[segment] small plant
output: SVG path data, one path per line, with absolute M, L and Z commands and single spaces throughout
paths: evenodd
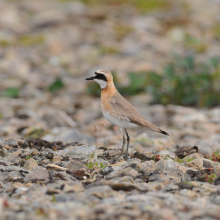
M 169 159 L 173 159 L 168 155 L 166 155 L 164 159 L 166 160 Z
M 31 131 L 26 134 L 25 133 L 25 137 L 26 139 L 31 138 L 40 138 L 46 134 L 48 133 L 42 129 L 34 128 L 29 130 Z
M 184 163 L 184 160 L 179 158 L 180 157 L 175 157 L 174 161 L 178 163 Z
M 3 97 L 16 98 L 19 96 L 19 89 L 14 87 L 8 87 L 10 88 L 6 88 L 2 93 L 2 95 Z
M 53 83 L 52 82 L 50 86 L 49 84 L 48 90 L 51 92 L 57 91 L 64 88 L 65 86 L 65 85 L 61 79 L 59 78 L 57 78 Z
M 194 160 L 194 158 L 191 158 L 187 157 L 187 162 L 190 162 Z
M 53 202 L 57 202 L 56 198 L 54 194 L 52 194 L 52 198 L 51 201 Z
M 27 160 L 31 158 L 33 158 L 29 155 L 27 155 L 25 159 Z
M 206 174 L 206 182 L 213 183 L 214 179 L 217 178 L 216 174 L 212 174 L 210 175 Z
M 190 182 L 186 181 L 183 182 L 185 183 L 192 187 L 194 185 Z
M 106 167 L 106 166 L 102 164 L 104 163 L 97 164 L 99 163 L 94 162 L 96 163 L 90 162 L 87 164 L 84 165 L 86 166 L 90 169 L 102 168 L 100 169 L 102 169 Z
M 147 92 L 152 95 L 152 103 L 160 103 L 165 105 L 170 103 L 179 105 L 190 106 L 208 107 L 211 106 L 219 105 L 220 89 L 219 85 L 220 83 L 220 71 L 219 58 L 213 58 L 203 63 L 196 63 L 193 57 L 183 57 L 185 58 L 176 57 L 173 62 L 165 66 L 163 74 L 154 72 L 142 73 L 131 73 L 130 77 L 132 86 L 131 84 L 126 89 L 134 94 L 141 92 Z
M 159 154 L 155 155 L 153 155 L 153 159 L 156 163 L 157 162 L 161 159 Z
M 216 162 L 220 162 L 220 150 L 215 151 L 212 155 L 211 160 L 215 161 Z

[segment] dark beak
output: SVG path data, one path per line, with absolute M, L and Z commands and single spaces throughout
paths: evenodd
M 92 80 L 96 77 L 89 77 L 91 78 L 87 78 L 84 80 Z

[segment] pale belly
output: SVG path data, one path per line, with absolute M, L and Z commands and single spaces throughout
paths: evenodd
M 115 118 L 113 114 L 112 116 L 111 114 L 107 112 L 103 112 L 104 117 L 113 124 L 119 127 L 127 129 L 141 129 L 141 127 L 140 126 L 130 122 L 130 120 L 128 118 L 124 117 L 117 116 L 117 118 L 115 115 Z

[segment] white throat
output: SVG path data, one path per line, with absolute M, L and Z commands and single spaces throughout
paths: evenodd
M 94 79 L 94 81 L 95 81 L 100 85 L 101 89 L 107 88 L 106 87 L 107 84 L 106 81 L 100 80 L 98 79 Z

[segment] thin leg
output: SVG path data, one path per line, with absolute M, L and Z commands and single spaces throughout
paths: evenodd
M 122 132 L 123 139 L 123 143 L 120 155 L 118 156 L 117 161 L 121 156 L 123 152 L 124 148 L 124 147 L 126 140 L 124 136 L 124 129 L 120 128 L 121 134 Z
M 129 146 L 130 138 L 128 134 L 126 128 L 125 131 L 127 138 L 127 148 L 125 157 L 127 160 L 128 154 L 128 150 Z

